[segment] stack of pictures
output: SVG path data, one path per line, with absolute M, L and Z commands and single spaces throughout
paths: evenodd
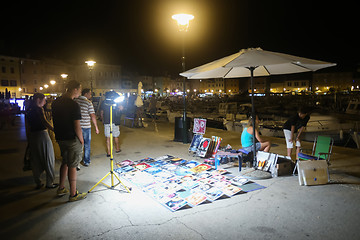
M 114 170 L 123 178 L 130 182 L 164 206 L 173 212 L 185 207 L 194 207 L 204 202 L 212 202 L 220 198 L 231 197 L 237 194 L 264 188 L 263 186 L 257 184 L 252 187 L 247 187 L 247 191 L 243 191 L 243 186 L 249 185 L 248 179 L 239 176 L 237 177 L 230 175 L 228 171 L 223 169 L 213 170 L 211 166 L 194 160 L 189 161 L 169 155 L 165 155 L 158 158 L 146 158 L 133 162 L 129 165 L 129 160 L 125 163 L 116 163 L 116 166 L 122 166 Z

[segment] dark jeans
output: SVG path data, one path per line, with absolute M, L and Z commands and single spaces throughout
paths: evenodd
M 91 142 L 91 128 L 82 128 L 82 132 L 84 140 L 84 157 L 83 162 L 86 164 L 90 164 L 90 160 Z

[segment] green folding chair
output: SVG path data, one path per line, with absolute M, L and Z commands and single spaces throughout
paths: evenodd
M 301 152 L 298 155 L 298 159 L 300 159 L 296 161 L 303 160 L 326 160 L 327 164 L 330 165 L 330 159 L 334 142 L 333 138 L 324 136 L 316 136 L 315 140 L 313 145 L 312 154 L 308 154 Z M 297 168 L 297 163 L 296 165 L 293 172 L 294 175 Z

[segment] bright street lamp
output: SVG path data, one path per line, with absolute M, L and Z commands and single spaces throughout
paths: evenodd
M 64 73 L 60 75 L 63 79 L 66 79 L 68 76 L 68 74 Z
M 181 31 L 188 31 L 188 29 L 190 21 L 194 19 L 194 16 L 190 14 L 176 14 L 172 16 L 172 19 L 176 20 L 178 24 L 180 32 Z
M 96 62 L 92 60 L 89 60 L 84 62 L 88 65 L 89 69 L 94 67 Z
M 181 13 L 183 14 L 176 14 L 172 16 L 172 19 L 176 20 L 178 25 L 179 31 L 182 32 L 182 61 L 182 70 L 184 73 L 186 69 L 185 64 L 185 34 L 188 30 L 190 21 L 194 19 L 194 16 L 190 14 L 185 14 Z M 183 139 L 183 143 L 188 143 L 188 136 L 186 120 L 186 79 L 187 78 L 183 77 L 183 107 L 184 105 L 183 112 L 183 123 L 182 127 L 183 127 L 182 137 Z

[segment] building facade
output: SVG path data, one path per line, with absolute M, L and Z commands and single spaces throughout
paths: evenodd
M 0 82 L 1 80 L 0 89 L 0 94 L 2 98 L 6 97 L 8 98 L 12 98 L 16 97 L 21 96 L 21 92 L 22 90 L 20 80 L 20 59 L 15 57 L 11 57 L 5 56 L 0 55 Z

